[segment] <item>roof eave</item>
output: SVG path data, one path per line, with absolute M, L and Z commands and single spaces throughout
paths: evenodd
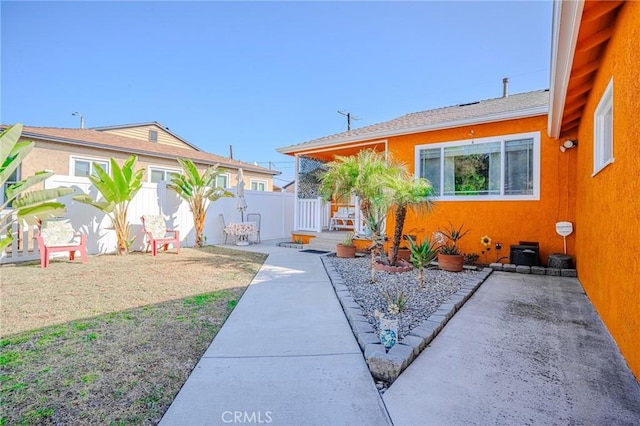
M 285 147 L 277 148 L 277 151 L 283 154 L 292 154 L 296 152 L 303 152 L 311 149 L 327 147 L 353 142 L 366 140 L 370 140 L 394 136 L 398 136 L 423 132 L 440 130 L 477 124 L 483 124 L 500 121 L 538 116 L 547 114 L 549 109 L 547 105 L 543 105 L 519 110 L 499 113 L 482 116 L 450 121 L 441 123 L 425 125 L 389 131 L 380 131 L 364 135 L 350 136 L 328 141 L 320 141 L 316 143 L 311 142 L 307 145 L 293 145 Z
M 92 147 L 112 151 L 139 155 L 143 155 L 151 157 L 169 159 L 176 159 L 176 156 L 168 154 L 152 152 L 143 150 L 124 147 L 116 147 L 109 145 L 96 142 L 83 141 L 65 138 L 46 135 L 27 131 L 23 131 L 21 137 L 64 143 L 71 145 Z M 253 167 L 249 164 L 237 165 L 220 161 L 206 160 L 198 158 L 191 158 L 194 162 L 202 164 L 213 165 L 217 164 L 222 167 L 236 169 L 241 168 L 244 170 L 273 175 L 274 176 L 282 173 L 279 171 Z M 204 151 L 197 151 L 202 153 Z M 189 157 L 187 154 L 185 157 Z
M 550 112 L 548 118 L 548 135 L 557 139 L 560 135 L 563 114 L 570 77 L 584 5 L 584 0 L 577 1 L 554 1 L 553 10 L 553 19 L 550 86 Z

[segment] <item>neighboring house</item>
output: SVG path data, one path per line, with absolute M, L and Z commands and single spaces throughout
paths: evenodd
M 577 268 L 580 282 L 626 359 L 636 378 L 640 378 L 640 262 L 635 251 L 640 241 L 640 202 L 637 197 L 640 181 L 640 161 L 638 147 L 640 126 L 640 1 L 564 2 L 555 4 L 552 60 L 551 99 L 548 127 L 549 135 L 560 140 L 577 140 L 577 148 L 571 150 L 570 163 L 571 173 L 575 175 L 575 186 L 570 193 L 575 208 Z
M 169 181 L 172 173 L 180 173 L 181 168 L 176 159 L 181 157 L 190 159 L 202 170 L 217 163 L 227 171 L 218 177 L 217 186 L 231 188 L 236 185 L 238 168 L 243 169 L 246 190 L 270 191 L 273 185 L 273 177 L 281 172 L 205 152 L 161 126 L 158 122 L 133 125 L 114 126 L 91 129 L 72 129 L 24 126 L 21 139 L 35 141 L 35 147 L 22 163 L 19 174 L 26 177 L 40 170 L 50 170 L 59 175 L 85 177 L 93 173 L 93 163 L 97 163 L 108 170 L 111 156 L 120 162 L 135 153 L 138 157 L 137 167 L 146 169 L 145 182 Z
M 567 220 L 575 225 L 574 233 L 567 238 L 567 253 L 574 257 L 580 280 L 636 376 L 640 378 L 640 265 L 634 250 L 640 240 L 640 202 L 636 199 L 640 174 L 637 141 L 640 130 L 640 2 L 563 1 L 554 3 L 551 90 L 509 95 L 498 98 L 410 114 L 385 122 L 277 149 L 281 153 L 297 157 L 297 201 L 295 205 L 294 230 L 321 231 L 328 228 L 330 211 L 317 200 L 318 175 L 322 173 L 324 163 L 333 160 L 335 155 L 353 155 L 366 148 L 387 152 L 407 164 L 412 172 L 431 181 L 437 192 L 435 211 L 421 218 L 411 213 L 406 220 L 405 232 L 423 238 L 439 228 L 462 224 L 471 231 L 459 244 L 466 253 L 482 253 L 481 236 L 490 235 L 494 244 L 490 251 L 481 255 L 480 262 L 508 261 L 510 246 L 523 241 L 539 243 L 541 262 L 546 265 L 548 254 L 564 252 L 563 240 L 556 232 L 555 223 Z M 387 230 L 393 229 L 392 217 L 388 216 Z

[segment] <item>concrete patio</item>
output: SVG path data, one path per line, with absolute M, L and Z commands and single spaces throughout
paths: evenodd
M 241 248 L 270 254 L 268 259 L 162 419 L 162 425 L 202 425 L 241 423 L 268 423 L 276 425 L 360 425 L 573 424 L 640 424 L 640 388 L 575 278 L 526 275 L 495 272 L 480 288 L 433 341 L 381 397 L 378 392 L 317 254 L 302 253 L 294 249 L 277 247 L 274 241 Z

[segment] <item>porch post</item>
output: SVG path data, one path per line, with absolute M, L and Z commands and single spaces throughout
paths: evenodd
M 299 229 L 299 186 L 299 164 L 300 158 L 299 154 L 295 154 L 294 191 L 294 204 L 293 227 L 293 231 L 298 231 Z

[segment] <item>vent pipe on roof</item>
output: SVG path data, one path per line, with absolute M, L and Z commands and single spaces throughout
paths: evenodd
M 508 88 L 509 78 L 503 78 L 503 98 L 509 97 L 508 96 Z

